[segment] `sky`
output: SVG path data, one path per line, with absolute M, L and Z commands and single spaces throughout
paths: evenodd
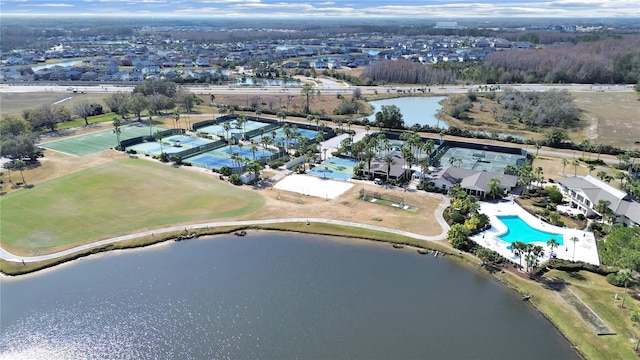
M 38 16 L 43 15 L 68 15 L 89 17 L 118 16 L 136 17 L 141 16 L 212 17 L 261 17 L 265 18 L 286 17 L 300 19 L 304 16 L 321 17 L 367 18 L 384 17 L 412 17 L 459 19 L 468 18 L 532 18 L 536 17 L 555 18 L 640 18 L 640 0 L 442 0 L 319 0 L 315 1 L 291 0 L 0 0 L 0 12 L 3 16 L 8 15 Z

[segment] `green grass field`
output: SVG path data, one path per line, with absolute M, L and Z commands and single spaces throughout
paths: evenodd
M 41 143 L 40 146 L 49 149 L 77 156 L 82 156 L 95 153 L 117 146 L 117 140 L 112 128 L 109 129 L 53 141 Z M 121 126 L 121 132 L 120 139 L 123 140 L 141 136 L 148 136 L 150 131 L 148 126 L 140 125 Z M 154 126 L 152 131 L 163 130 L 167 130 Z
M 240 216 L 257 211 L 264 205 L 264 199 L 258 194 L 219 182 L 205 175 L 143 160 L 124 159 L 111 162 L 42 183 L 33 188 L 14 192 L 0 198 L 2 213 L 0 223 L 2 248 L 18 253 L 51 252 L 76 245 L 146 229 L 177 224 Z

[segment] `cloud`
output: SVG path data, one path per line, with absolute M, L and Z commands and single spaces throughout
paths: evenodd
M 265 17 L 299 17 L 303 14 L 307 16 L 323 17 L 378 18 L 386 17 L 441 18 L 460 19 L 464 18 L 537 17 L 601 18 L 614 17 L 640 17 L 640 7 L 637 0 L 477 0 L 354 0 L 346 2 L 334 0 L 319 1 L 299 0 L 62 0 L 66 3 L 56 3 L 52 0 L 24 0 L 1 0 L 3 5 L 2 10 L 3 15 L 31 9 L 35 12 L 45 12 L 37 9 L 47 8 L 50 15 L 62 13 L 75 14 L 94 14 L 106 15 L 139 13 L 172 16 L 180 15 L 184 16 Z M 40 1 L 51 1 L 47 3 L 37 3 Z
M 19 6 L 38 7 L 72 7 L 76 6 L 72 4 L 60 3 L 44 3 L 42 4 L 37 4 L 19 5 Z

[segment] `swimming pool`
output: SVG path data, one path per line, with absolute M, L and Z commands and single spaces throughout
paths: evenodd
M 541 242 L 545 243 L 553 237 L 559 245 L 563 245 L 563 236 L 560 234 L 538 230 L 532 227 L 518 216 L 516 215 L 511 216 L 500 216 L 496 217 L 508 228 L 507 232 L 499 237 L 502 240 L 509 243 L 512 243 L 516 241 L 520 241 L 526 243 L 537 242 Z

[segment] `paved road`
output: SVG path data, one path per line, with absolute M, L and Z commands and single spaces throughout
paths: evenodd
M 185 88 L 196 94 L 233 94 L 237 93 L 248 94 L 299 94 L 301 88 L 297 87 L 267 86 L 258 87 L 248 86 L 197 86 L 189 85 Z M 537 84 L 526 84 L 522 85 L 502 85 L 508 87 L 512 87 L 524 91 L 544 91 L 552 89 L 579 92 L 633 92 L 633 85 L 606 85 L 574 84 L 555 85 Z M 0 92 L 13 93 L 48 92 L 70 93 L 68 85 L 18 85 L 0 84 Z M 129 92 L 133 90 L 134 85 L 124 86 L 109 84 L 100 84 L 92 86 L 72 86 L 76 91 L 90 93 L 112 93 L 120 91 Z M 330 79 L 320 78 L 315 79 L 324 83 L 315 87 L 324 94 L 341 94 L 353 92 L 354 87 L 349 87 Z M 415 92 L 422 87 L 415 85 L 411 86 L 380 86 L 376 87 L 364 86 L 360 87 L 362 94 L 409 92 Z M 477 89 L 477 86 L 446 85 L 440 86 L 427 87 L 430 94 L 447 94 L 464 93 L 471 89 Z
M 75 247 L 67 250 L 45 255 L 33 256 L 18 256 L 4 249 L 0 248 L 0 258 L 8 261 L 28 263 L 54 259 L 101 246 L 122 241 L 171 232 L 209 228 L 232 226 L 249 226 L 253 225 L 300 222 L 315 222 L 348 226 L 359 228 L 375 230 L 390 233 L 399 234 L 420 240 L 431 241 L 437 241 L 444 240 L 449 227 L 444 220 L 442 216 L 442 212 L 449 204 L 448 199 L 443 197 L 443 201 L 436 210 L 436 219 L 441 225 L 443 229 L 440 234 L 433 236 L 428 236 L 385 227 L 338 220 L 317 218 L 268 219 L 264 220 L 230 221 L 213 222 L 191 225 L 182 225 L 135 233 L 103 240 Z

